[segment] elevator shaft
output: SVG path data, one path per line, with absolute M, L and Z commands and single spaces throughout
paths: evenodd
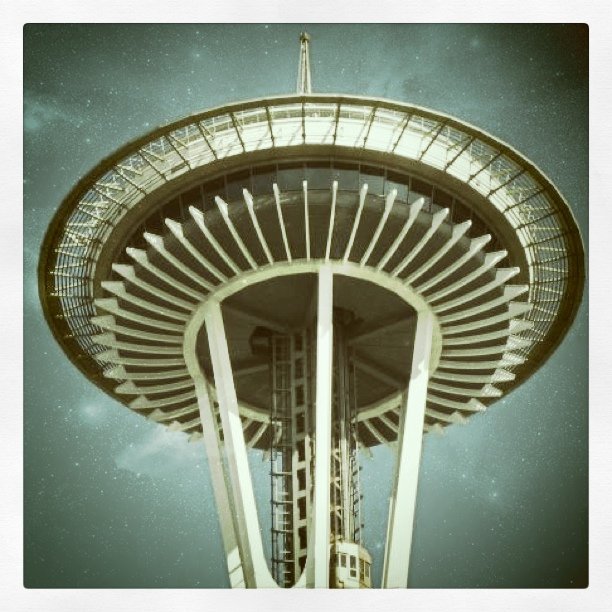
M 272 393 L 270 467 L 272 527 L 272 574 L 280 587 L 291 587 L 297 581 L 305 566 L 307 553 L 307 518 L 310 514 L 312 501 L 311 486 L 312 482 L 311 367 L 311 342 L 307 330 L 291 335 L 274 335 L 270 337 L 271 381 Z
M 291 587 L 297 582 L 306 565 L 309 526 L 307 517 L 311 516 L 314 478 L 314 417 L 316 341 L 314 330 L 310 327 L 293 334 L 270 334 L 269 346 L 271 387 L 271 440 L 270 451 L 272 575 L 281 587 Z M 369 586 L 369 555 L 361 548 L 362 534 L 361 498 L 358 457 L 356 375 L 346 334 L 347 312 L 335 310 L 333 328 L 333 394 L 331 430 L 332 436 L 330 471 L 330 586 Z M 338 547 L 354 546 L 358 557 L 361 549 L 368 559 L 368 580 L 350 579 L 353 574 L 349 568 L 349 558 L 338 553 Z M 338 568 L 342 559 L 346 560 L 347 576 L 338 581 Z

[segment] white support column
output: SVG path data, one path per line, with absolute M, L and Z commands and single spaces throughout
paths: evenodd
M 332 396 L 333 364 L 333 277 L 331 265 L 322 265 L 318 275 L 318 295 L 316 361 L 315 430 L 315 449 L 314 494 L 311 531 L 309 538 L 306 587 L 329 588 L 330 528 L 330 493 Z
M 234 509 L 228 491 L 228 481 L 222 453 L 220 440 L 217 431 L 217 425 L 212 404 L 204 376 L 200 374 L 194 380 L 204 439 L 216 505 L 221 528 L 223 542 L 227 561 L 230 584 L 232 588 L 246 587 L 245 582 L 238 543 Z
M 405 401 L 400 419 L 397 462 L 390 503 L 383 571 L 382 588 L 405 588 L 407 584 L 414 518 L 421 451 L 423 426 L 429 375 L 429 364 L 432 344 L 433 316 L 429 311 L 423 311 L 418 314 L 413 353 L 411 374 Z
M 204 321 L 208 337 L 219 410 L 221 418 L 227 462 L 234 508 L 234 512 L 246 588 L 277 586 L 270 573 L 264 555 L 259 523 L 248 462 L 247 451 L 238 406 L 220 303 L 211 299 L 204 306 Z

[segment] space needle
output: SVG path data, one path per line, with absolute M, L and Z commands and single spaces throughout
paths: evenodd
M 570 328 L 582 296 L 585 271 L 582 238 L 569 206 L 552 182 L 522 154 L 482 130 L 439 112 L 378 98 L 312 93 L 308 34 L 301 34 L 297 93 L 229 104 L 185 117 L 126 144 L 91 170 L 65 198 L 46 232 L 39 263 L 39 292 L 47 322 L 65 353 L 87 378 L 120 403 L 150 419 L 205 443 L 231 587 L 365 588 L 372 586 L 372 558 L 365 546 L 359 460 L 373 445 L 389 445 L 395 453 L 381 586 L 387 588 L 407 586 L 422 438 L 466 421 L 534 374 L 548 359 Z M 266 559 L 248 462 L 249 449 L 264 450 L 270 466 L 271 559 Z

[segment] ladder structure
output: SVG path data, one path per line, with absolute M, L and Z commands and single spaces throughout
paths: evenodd
M 308 329 L 290 335 L 274 334 L 270 336 L 269 345 L 271 385 L 270 490 L 271 524 L 271 574 L 280 587 L 293 587 L 304 571 L 307 557 L 308 526 L 313 493 L 313 387 L 312 367 L 315 360 L 316 348 L 312 330 Z M 343 320 L 348 313 L 336 312 L 334 327 L 333 408 L 330 477 L 330 545 L 337 543 L 361 544 L 361 499 L 358 458 L 356 376 Z M 331 567 L 330 580 L 334 580 L 335 567 Z
M 272 383 L 270 468 L 272 526 L 271 530 L 272 542 L 272 575 L 280 586 L 289 587 L 296 583 L 305 567 L 307 552 L 307 521 L 312 501 L 312 459 L 311 420 L 312 404 L 310 387 L 312 383 L 310 350 L 311 342 L 307 331 L 289 335 L 272 335 L 270 339 L 271 373 Z
M 332 445 L 331 540 L 359 543 L 361 539 L 361 498 L 359 477 L 358 448 L 356 433 L 357 416 L 355 368 L 352 361 L 349 347 L 346 341 L 345 326 L 338 322 L 334 323 L 334 391 Z

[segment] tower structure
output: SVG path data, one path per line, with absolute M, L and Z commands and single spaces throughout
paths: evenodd
M 581 298 L 584 279 L 584 254 L 578 227 L 564 198 L 542 172 L 514 149 L 473 126 L 433 111 L 383 99 L 311 93 L 309 35 L 301 34 L 297 94 L 230 104 L 184 118 L 125 145 L 86 175 L 62 203 L 45 236 L 39 266 L 40 297 L 50 328 L 68 356 L 90 380 L 128 407 L 159 423 L 204 440 L 232 586 L 370 587 L 371 558 L 362 539 L 359 452 L 381 443 L 394 446 L 397 457 L 390 501 L 382 587 L 406 586 L 422 436 L 468 419 L 527 378 L 545 362 L 571 325 Z M 247 457 L 249 447 L 266 451 L 270 462 L 271 560 L 265 559 Z

